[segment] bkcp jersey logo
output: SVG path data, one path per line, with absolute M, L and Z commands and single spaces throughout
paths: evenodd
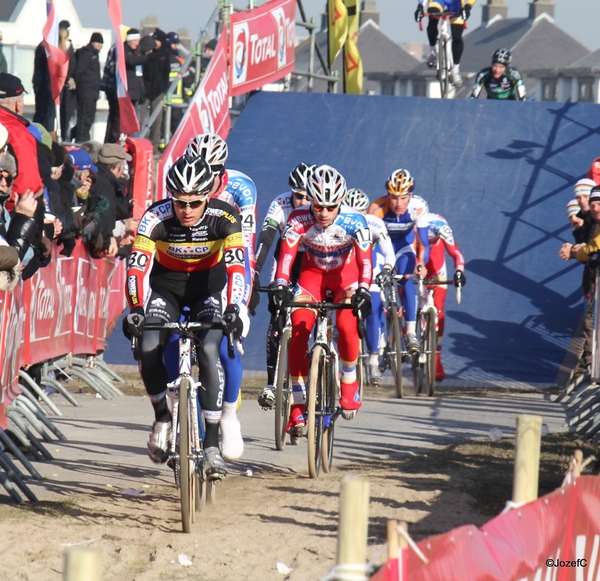
M 271 11 L 271 13 L 277 23 L 278 35 L 277 54 L 278 64 L 278 68 L 285 66 L 286 62 L 287 43 L 286 40 L 286 23 L 285 14 L 283 8 L 278 8 Z
M 248 65 L 248 47 L 249 33 L 248 24 L 244 22 L 234 24 L 233 28 L 234 68 L 233 85 L 242 83 L 246 81 Z

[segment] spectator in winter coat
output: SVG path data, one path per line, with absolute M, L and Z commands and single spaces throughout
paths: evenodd
M 137 29 L 132 28 L 128 31 L 124 45 L 127 79 L 129 96 L 138 114 L 140 106 L 144 99 L 144 88 L 143 65 L 149 61 L 149 56 L 155 45 L 154 40 L 150 47 L 144 46 L 144 50 L 140 47 L 141 35 Z
M 37 45 L 34 55 L 34 71 L 32 79 L 32 83 L 35 96 L 35 111 L 33 121 L 41 124 L 49 131 L 55 131 L 56 110 L 51 88 L 50 78 L 46 53 L 44 42 L 42 41 Z
M 67 53 L 69 57 L 69 63 L 66 81 L 61 92 L 60 113 L 60 134 L 63 141 L 70 141 L 75 137 L 70 133 L 69 125 L 71 120 L 74 116 L 77 108 L 76 87 L 74 76 L 76 65 L 76 61 L 75 52 L 72 43 L 69 39 L 69 34 L 70 24 L 66 19 L 59 22 L 59 47 Z
M 100 32 L 94 32 L 91 36 L 89 44 L 79 49 L 76 53 L 76 66 L 74 76 L 77 98 L 77 116 L 76 141 L 81 143 L 90 139 L 90 130 L 96 114 L 96 105 L 99 95 L 101 80 L 99 57 L 103 44 L 103 38 Z

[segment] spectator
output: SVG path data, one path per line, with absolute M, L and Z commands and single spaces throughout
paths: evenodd
M 143 72 L 145 97 L 141 107 L 140 118 L 140 124 L 143 125 L 147 117 L 158 107 L 159 111 L 157 116 L 150 129 L 148 137 L 153 144 L 155 153 L 159 153 L 158 146 L 161 139 L 162 119 L 163 115 L 162 108 L 162 102 L 169 85 L 170 61 L 170 48 L 166 34 L 160 29 L 156 29 L 152 35 L 156 43 L 156 47 L 149 56 L 148 62 L 143 65 Z
M 576 243 L 582 242 L 578 233 L 581 229 L 584 223 L 583 221 L 584 220 L 577 216 L 581 209 L 579 203 L 576 199 L 568 201 L 567 208 L 567 216 L 570 224 L 572 228 L 573 235 L 575 239 Z
M 0 73 L 7 73 L 8 71 L 7 63 L 5 55 L 3 53 L 3 36 L 1 30 L 0 33 Z
M 170 131 L 171 135 L 175 132 L 184 114 L 184 110 L 183 106 L 184 100 L 184 82 L 189 81 L 191 76 L 188 70 L 184 78 L 180 78 L 172 95 L 171 102 L 174 106 L 171 109 L 171 118 Z M 170 48 L 170 64 L 169 85 L 179 77 L 179 72 L 185 60 L 179 54 L 179 35 L 175 32 L 169 32 L 167 36 Z
M 101 81 L 99 55 L 103 45 L 103 38 L 100 32 L 94 32 L 91 36 L 89 44 L 76 51 L 76 65 L 74 79 L 76 84 L 77 108 L 76 142 L 81 143 L 90 139 L 90 130 L 95 118 L 97 99 L 98 101 Z
M 60 134 L 63 141 L 72 141 L 75 136 L 71 134 L 70 127 L 70 122 L 74 115 L 77 107 L 76 88 L 76 84 L 74 78 L 76 63 L 75 51 L 69 37 L 70 22 L 66 20 L 62 20 L 59 24 L 59 47 L 67 53 L 69 57 L 69 62 L 67 78 L 61 92 L 60 113 Z
M 145 37 L 143 46 L 140 46 L 141 42 L 141 37 L 140 33 L 137 29 L 133 28 L 128 31 L 124 45 L 127 79 L 129 96 L 134 106 L 139 117 L 140 106 L 144 99 L 144 88 L 143 65 L 148 62 L 149 56 L 156 44 L 152 37 Z
M 201 59 L 201 72 L 203 76 L 213 55 L 217 45 L 217 39 L 212 39 L 205 44 Z
M 32 83 L 35 97 L 35 112 L 33 117 L 33 121 L 41 124 L 49 131 L 55 131 L 56 109 L 52 93 L 46 51 L 43 40 L 37 46 L 34 53 L 34 70 L 32 79 Z
M 19 78 L 8 73 L 0 73 L 0 121 L 9 133 L 9 148 L 16 159 L 17 169 L 12 189 L 17 195 L 23 195 L 26 191 L 35 192 L 42 191 L 42 183 L 37 164 L 37 157 L 36 140 L 27 129 L 29 122 L 22 116 L 24 111 L 23 95 L 25 91 Z M 8 203 L 7 207 L 12 208 L 12 204 Z
M 95 140 L 91 140 L 81 144 L 81 148 L 88 153 L 92 160 L 92 163 L 97 164 L 98 162 L 98 158 L 101 147 L 102 148 L 103 144 Z
M 109 105 L 106 130 L 104 140 L 107 143 L 114 143 L 118 142 L 120 134 L 120 115 L 116 81 L 116 75 L 115 44 L 108 51 L 101 82 L 100 90 L 104 92 Z
M 597 157 L 592 163 L 588 171 L 587 178 L 593 180 L 596 185 L 600 185 L 600 157 Z

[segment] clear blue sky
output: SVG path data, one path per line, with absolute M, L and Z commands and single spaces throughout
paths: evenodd
M 156 15 L 162 27 L 167 31 L 185 27 L 190 30 L 192 38 L 196 37 L 217 4 L 217 0 L 122 0 L 124 23 L 131 26 L 139 26 L 140 20 L 147 15 Z M 600 49 L 600 0 L 556 0 L 555 18 L 556 24 L 591 50 Z M 420 32 L 412 17 L 418 0 L 377 0 L 377 7 L 381 15 L 380 21 L 382 30 L 396 42 L 426 42 L 425 32 Z M 72 0 L 84 25 L 89 26 L 110 27 L 105 0 Z M 529 0 L 504 0 L 509 17 L 527 17 Z M 320 23 L 320 15 L 326 4 L 325 0 L 304 0 L 304 6 L 308 17 L 314 15 Z M 488 0 L 478 0 L 468 24 L 473 28 L 481 24 L 481 8 Z M 248 6 L 243 0 L 233 0 L 233 4 L 241 8 Z

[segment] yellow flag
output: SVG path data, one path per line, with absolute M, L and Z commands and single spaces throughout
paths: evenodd
M 328 33 L 329 55 L 329 66 L 331 67 L 340 51 L 344 45 L 348 34 L 348 11 L 342 0 L 328 0 Z
M 348 17 L 348 35 L 357 45 L 357 40 L 359 27 L 360 13 L 359 0 L 343 0 L 345 6 L 346 6 Z
M 363 90 L 363 69 L 361 57 L 356 44 L 349 35 L 344 45 L 344 92 L 350 94 L 362 94 Z

